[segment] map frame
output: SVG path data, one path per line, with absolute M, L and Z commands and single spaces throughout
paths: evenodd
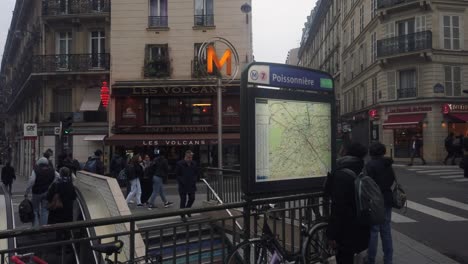
M 246 198 L 269 197 L 287 194 L 307 193 L 323 191 L 323 186 L 327 173 L 313 177 L 285 179 L 281 180 L 257 181 L 256 154 L 256 99 L 267 99 L 330 104 L 330 147 L 330 159 L 331 170 L 335 169 L 336 151 L 336 113 L 335 92 L 333 88 L 333 78 L 328 73 L 301 67 L 281 64 L 254 62 L 246 67 L 242 73 L 241 82 L 241 166 L 242 190 Z M 267 75 L 271 78 L 274 74 L 281 75 L 282 80 L 296 80 L 297 85 L 289 83 L 285 87 L 277 82 L 261 79 Z M 262 74 L 252 75 L 253 70 Z M 258 82 L 251 77 L 258 77 Z M 316 81 L 326 79 L 328 81 Z

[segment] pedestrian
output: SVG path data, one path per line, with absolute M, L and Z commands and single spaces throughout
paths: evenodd
M 43 158 L 44 157 L 48 160 L 50 168 L 54 168 L 52 160 L 53 153 L 52 149 L 48 148 L 43 154 Z
M 154 208 L 157 208 L 154 203 L 158 195 L 160 196 L 165 208 L 166 208 L 173 204 L 167 200 L 164 192 L 163 179 L 165 179 L 168 175 L 169 168 L 168 164 L 168 160 L 166 159 L 162 150 L 161 149 L 153 161 L 150 171 L 152 172 L 153 176 L 152 178 L 153 182 L 152 188 L 152 192 L 151 196 L 148 201 L 148 209 L 151 210 Z
M 62 208 L 49 209 L 48 224 L 52 224 L 69 222 L 73 222 L 73 204 L 76 199 L 76 195 L 75 188 L 73 185 L 71 171 L 68 167 L 62 167 L 59 172 L 60 177 L 52 184 L 48 190 L 47 195 L 47 200 L 50 205 L 53 200 L 55 195 L 57 194 L 63 206 Z
M 450 158 L 452 158 L 452 165 L 455 165 L 455 161 L 456 157 L 454 147 L 454 133 L 452 132 L 450 132 L 448 136 L 445 138 L 444 143 L 445 148 L 447 152 L 447 155 L 445 159 L 444 160 L 444 165 L 447 165 L 447 160 Z
M 34 215 L 34 220 L 33 225 L 35 227 L 47 224 L 48 221 L 47 194 L 49 187 L 55 180 L 55 179 L 60 177 L 58 173 L 50 166 L 49 161 L 46 157 L 41 157 L 37 162 L 35 167 L 32 172 L 28 182 L 28 186 L 25 193 L 24 197 L 27 199 L 30 192 L 32 191 L 32 200 Z
M 121 149 L 117 149 L 113 156 L 111 160 L 110 167 L 110 172 L 112 177 L 117 178 L 121 170 L 125 169 L 125 168 L 127 164 L 127 159 L 126 157 Z
M 1 178 L 2 182 L 11 196 L 12 193 L 12 184 L 14 180 L 16 180 L 15 170 L 14 169 L 11 165 L 9 161 L 7 161 L 5 166 L 2 168 L 1 173 Z
M 102 175 L 104 175 L 104 165 L 101 159 L 102 159 L 102 156 L 103 152 L 99 149 L 94 152 L 94 155 L 90 156 L 83 169 L 83 170 L 94 173 Z
M 422 147 L 423 149 L 423 141 L 418 137 L 420 136 L 413 136 L 411 140 L 411 146 L 410 144 L 411 154 L 411 160 L 408 166 L 412 166 L 415 157 L 419 157 L 422 161 L 422 165 L 426 165 L 426 162 L 423 156 Z
M 352 170 L 356 175 L 360 174 L 364 166 L 364 158 L 368 152 L 362 144 L 356 142 L 349 145 L 344 156 L 338 159 L 336 165 L 336 169 L 329 177 L 325 186 L 326 194 L 331 200 L 331 210 L 327 232 L 327 236 L 329 240 L 330 246 L 337 250 L 336 258 L 337 264 L 352 264 L 354 255 L 363 251 L 368 248 L 370 235 L 370 226 L 360 223 L 357 218 L 357 209 L 355 197 L 355 187 L 354 183 L 355 179 L 352 175 L 342 170 L 344 168 Z
M 459 165 L 459 167 L 463 169 L 464 171 L 464 177 L 467 178 L 468 178 L 468 138 L 464 138 L 463 143 L 463 148 L 464 154 L 462 159 Z
M 175 171 L 178 184 L 178 190 L 180 198 L 180 209 L 191 208 L 195 200 L 195 193 L 197 189 L 196 183 L 198 176 L 198 167 L 195 161 L 193 161 L 193 152 L 189 150 L 186 150 L 184 159 L 177 162 Z M 183 221 L 186 221 L 185 215 L 182 213 L 181 217 Z M 188 218 L 192 215 L 187 214 Z
M 351 134 L 351 129 L 345 128 L 343 130 L 342 139 L 342 143 L 339 152 L 339 156 L 341 157 L 346 155 L 347 149 L 350 145 L 352 143 Z
M 76 176 L 77 171 L 81 170 L 81 168 L 80 164 L 78 160 L 73 158 L 72 153 L 68 153 L 67 158 L 71 164 L 71 168 L 70 168 L 72 173 Z
M 133 203 L 133 199 L 134 199 L 138 207 L 139 207 L 143 206 L 141 202 L 141 189 L 140 178 L 142 178 L 144 173 L 142 166 L 140 164 L 142 161 L 141 156 L 137 154 L 133 156 L 131 161 L 129 165 L 128 165 L 126 169 L 126 173 L 131 185 L 131 190 L 126 199 L 126 202 L 129 204 Z
M 455 137 L 454 144 L 454 160 L 453 165 L 455 165 L 455 161 L 457 157 L 463 158 L 464 154 L 463 151 L 464 141 L 463 139 L 464 137 L 461 133 L 459 136 Z
M 140 180 L 141 187 L 142 191 L 141 197 L 141 201 L 143 205 L 146 205 L 148 200 L 152 193 L 152 186 L 153 184 L 151 168 L 150 169 L 152 162 L 150 156 L 146 153 L 143 160 L 141 164 L 143 168 L 144 172 L 143 176 Z
M 379 142 L 375 142 L 369 147 L 369 152 L 371 159 L 366 165 L 366 169 L 367 175 L 373 179 L 379 187 L 384 197 L 385 213 L 385 222 L 380 225 L 375 225 L 371 226 L 369 247 L 368 250 L 368 260 L 367 264 L 376 264 L 375 258 L 377 253 L 378 239 L 379 231 L 382 242 L 382 248 L 384 255 L 384 264 L 392 264 L 393 250 L 391 231 L 391 220 L 393 200 L 392 190 L 391 188 L 395 181 L 395 174 L 392 167 L 393 159 L 384 156 L 386 152 L 385 146 Z

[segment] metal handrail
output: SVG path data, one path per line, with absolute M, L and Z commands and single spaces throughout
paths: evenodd
M 210 190 L 218 201 L 219 203 L 219 204 L 223 205 L 224 203 L 221 198 L 220 198 L 216 192 L 210 185 L 206 180 L 207 179 L 202 179 L 202 180 Z M 235 222 L 238 228 L 242 231 L 244 230 L 242 226 L 239 224 L 237 220 L 235 220 Z M 229 216 L 232 217 L 234 216 L 229 209 L 225 209 Z

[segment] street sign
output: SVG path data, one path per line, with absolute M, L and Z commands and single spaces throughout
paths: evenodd
M 36 139 L 37 137 L 37 124 L 35 123 L 25 123 L 24 126 L 24 133 L 23 135 L 25 139 Z
M 54 134 L 56 135 L 60 135 L 61 131 L 61 127 L 54 127 Z

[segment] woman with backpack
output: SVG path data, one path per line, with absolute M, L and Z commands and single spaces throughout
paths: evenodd
M 133 199 L 134 199 L 138 207 L 139 207 L 143 206 L 141 202 L 141 195 L 142 193 L 141 189 L 140 178 L 143 178 L 144 174 L 144 172 L 143 167 L 139 164 L 143 161 L 140 155 L 134 155 L 131 160 L 130 164 L 126 167 L 126 174 L 131 186 L 131 190 L 126 199 L 126 202 L 129 204 L 133 203 Z
M 368 254 L 368 264 L 372 264 L 376 263 L 375 259 L 377 254 L 378 236 L 380 231 L 382 242 L 382 247 L 384 255 L 384 264 L 392 264 L 393 250 L 391 231 L 391 219 L 393 200 L 392 190 L 391 188 L 395 181 L 395 175 L 392 167 L 393 161 L 391 158 L 384 157 L 386 150 L 385 146 L 379 142 L 375 142 L 369 147 L 369 152 L 371 159 L 366 165 L 367 175 L 373 179 L 379 187 L 383 195 L 385 208 L 385 220 L 383 224 L 371 226 Z
M 49 210 L 48 224 L 52 224 L 69 222 L 73 222 L 73 204 L 76 199 L 75 187 L 73 187 L 71 170 L 66 167 L 62 167 L 59 172 L 60 178 L 55 181 L 49 188 L 47 195 L 48 206 Z

